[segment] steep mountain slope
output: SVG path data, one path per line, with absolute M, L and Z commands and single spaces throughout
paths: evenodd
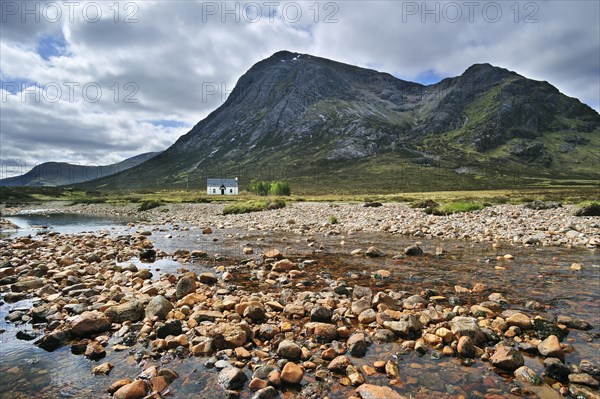
M 136 166 L 146 161 L 159 154 L 159 152 L 150 152 L 135 156 L 114 164 L 99 166 L 79 165 L 62 162 L 46 162 L 36 166 L 26 173 L 22 175 L 4 179 L 0 179 L 0 186 L 54 186 L 74 184 L 104 177 L 109 176 Z
M 202 187 L 207 177 L 239 177 L 243 185 L 252 178 L 287 178 L 297 187 L 329 191 L 476 188 L 545 183 L 549 179 L 600 180 L 600 115 L 576 99 L 565 96 L 548 83 L 529 80 L 513 72 L 486 64 L 473 65 L 460 76 L 427 86 L 398 79 L 391 75 L 307 55 L 283 51 L 256 64 L 242 76 L 226 102 L 160 155 L 119 175 L 118 181 L 97 180 L 88 185 L 99 188 L 138 187 L 154 186 L 173 187 L 181 186 L 187 178 L 192 186 Z

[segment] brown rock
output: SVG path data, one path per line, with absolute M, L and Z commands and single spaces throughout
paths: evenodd
M 559 341 L 558 337 L 554 335 L 550 335 L 537 346 L 538 350 L 542 356 L 549 357 L 553 357 L 561 359 L 564 359 L 565 355 Z
M 467 336 L 463 336 L 459 339 L 457 347 L 457 351 L 459 355 L 465 358 L 474 358 L 475 356 L 475 346 L 472 339 Z
M 158 376 L 156 377 L 152 377 L 150 381 L 150 384 L 153 391 L 161 392 L 165 390 L 168 387 L 169 383 L 164 376 Z
M 239 347 L 235 348 L 235 354 L 238 359 L 248 359 L 252 357 L 251 353 L 243 347 Z
M 253 378 L 250 382 L 248 386 L 249 388 L 250 389 L 254 391 L 264 388 L 268 386 L 268 382 L 259 378 Z
M 281 373 L 281 380 L 289 384 L 299 384 L 302 379 L 304 375 L 304 371 L 301 367 L 296 364 L 292 362 L 285 363 L 285 365 Z
M 279 259 L 283 257 L 279 250 L 275 249 L 271 249 L 265 253 L 265 257 L 268 258 L 272 258 Z
M 349 358 L 343 355 L 341 355 L 332 360 L 327 367 L 330 371 L 345 371 L 348 366 L 352 364 Z
M 520 312 L 516 312 L 509 316 L 506 320 L 507 324 L 510 326 L 516 326 L 522 329 L 523 330 L 531 329 L 533 325 L 529 317 Z
M 365 382 L 364 378 L 358 369 L 352 365 L 348 365 L 346 369 L 346 374 L 350 381 L 353 386 L 357 386 L 363 384 Z
M 356 391 L 360 398 L 365 399 L 406 399 L 406 397 L 399 394 L 391 389 L 390 387 L 373 385 L 369 384 L 364 384 L 357 388 Z
M 272 267 L 272 271 L 277 272 L 286 272 L 296 267 L 296 264 L 288 259 L 282 259 L 282 260 L 275 262 Z
M 111 363 L 107 362 L 93 368 L 92 372 L 94 375 L 98 375 L 102 374 L 104 375 L 108 375 L 113 368 L 114 367 Z
M 501 369 L 509 371 L 513 371 L 520 367 L 524 365 L 524 359 L 522 355 L 514 348 L 507 346 L 501 345 L 496 347 L 496 351 L 490 359 L 492 365 Z
M 107 390 L 108 394 L 112 394 L 124 386 L 131 383 L 133 381 L 129 378 L 125 378 L 117 381 L 110 385 L 110 386 Z
M 72 333 L 78 336 L 83 337 L 107 331 L 111 328 L 111 321 L 102 313 L 98 311 L 86 311 L 74 318 L 71 324 Z
M 97 360 L 102 358 L 106 356 L 106 352 L 104 348 L 99 342 L 95 341 L 91 341 L 87 346 L 84 355 L 88 358 L 92 360 Z
M 114 393 L 113 398 L 116 399 L 143 399 L 146 395 L 147 390 L 146 383 L 142 380 L 137 380 L 124 386 L 120 388 Z

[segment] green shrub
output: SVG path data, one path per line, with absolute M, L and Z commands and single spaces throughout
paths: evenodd
M 328 218 L 330 224 L 335 225 L 333 224 L 338 224 L 338 220 L 336 216 L 330 216 L 329 219 Z
M 285 207 L 286 205 L 285 201 L 278 199 L 271 201 L 272 200 L 262 201 L 253 201 L 239 202 L 228 205 L 223 209 L 223 215 L 234 214 L 241 214 L 253 212 L 257 212 L 267 210 L 279 209 Z
M 165 205 L 164 202 L 160 201 L 150 200 L 151 201 L 146 201 L 142 202 L 140 206 L 138 207 L 138 211 L 145 211 L 149 210 Z
M 433 208 L 429 207 L 425 209 L 425 213 L 430 213 L 436 215 L 449 215 L 455 213 L 468 212 L 480 210 L 484 209 L 485 205 L 481 203 L 475 202 L 467 202 L 457 201 L 448 203 L 442 206 Z

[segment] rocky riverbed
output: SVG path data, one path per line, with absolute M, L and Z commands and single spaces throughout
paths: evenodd
M 137 216 L 149 220 L 115 233 L 73 234 L 51 233 L 0 240 L 0 312 L 4 319 L 0 333 L 5 348 L 17 339 L 31 347 L 31 369 L 44 358 L 55 359 L 54 369 L 41 368 L 30 376 L 15 358 L 0 357 L 0 392 L 14 398 L 89 397 L 140 398 L 181 397 L 222 398 L 457 398 L 599 398 L 600 268 L 594 242 L 598 234 L 598 218 L 578 218 L 563 210 L 535 211 L 509 206 L 501 216 L 500 207 L 458 217 L 430 217 L 397 203 L 371 209 L 353 203 L 340 205 L 297 203 L 286 209 L 239 216 L 220 216 L 221 204 L 168 205 Z M 136 209 L 96 205 L 71 207 L 79 212 L 134 215 Z M 179 241 L 175 250 L 170 243 L 188 235 L 200 235 L 205 241 L 222 243 L 218 254 L 192 241 Z M 481 233 L 438 235 L 442 225 L 454 227 L 453 234 L 469 227 Z M 473 252 L 465 251 L 465 240 L 479 241 Z M 334 214 L 341 223 L 332 225 L 326 222 Z M 523 243 L 539 232 L 539 242 Z
M 91 214 L 118 217 L 128 216 L 140 220 L 145 220 L 155 225 L 175 224 L 205 227 L 233 228 L 248 231 L 261 230 L 290 232 L 305 235 L 322 233 L 349 234 L 356 232 L 383 232 L 422 239 L 430 238 L 467 240 L 477 242 L 490 242 L 505 241 L 524 245 L 579 246 L 594 248 L 600 246 L 600 217 L 574 216 L 576 208 L 571 205 L 548 209 L 529 209 L 521 205 L 499 205 L 487 207 L 480 211 L 453 214 L 448 216 L 427 215 L 423 210 L 399 203 L 386 203 L 376 207 L 366 207 L 360 203 L 337 203 L 299 202 L 289 203 L 287 207 L 279 210 L 238 215 L 222 215 L 223 203 L 196 204 L 168 204 L 148 211 L 138 212 L 138 205 L 83 204 L 73 205 L 57 202 L 43 207 L 51 207 L 57 212 Z M 30 206 L 2 209 L 2 214 L 13 213 L 34 208 Z M 335 216 L 337 224 L 330 224 L 330 216 Z

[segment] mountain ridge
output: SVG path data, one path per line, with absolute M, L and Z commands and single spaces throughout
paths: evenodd
M 96 166 L 88 165 L 80 165 L 63 162 L 45 162 L 36 166 L 24 174 L 8 178 L 0 179 L 0 186 L 53 186 L 66 185 L 80 183 L 112 175 L 136 166 L 161 153 L 159 152 L 149 152 L 134 156 L 113 164 Z
M 516 168 L 535 179 L 600 179 L 595 167 L 599 160 L 595 150 L 600 146 L 600 114 L 578 100 L 566 96 L 548 82 L 530 80 L 514 72 L 485 63 L 471 65 L 463 74 L 429 85 L 406 81 L 384 73 L 305 54 L 281 51 L 257 63 L 241 76 L 232 92 L 223 104 L 198 123 L 163 153 L 142 165 L 147 178 L 136 172 L 136 168 L 120 173 L 119 183 L 135 187 L 143 187 L 153 181 L 167 186 L 181 184 L 186 179 L 201 187 L 202 180 L 216 174 L 240 174 L 243 182 L 257 177 L 263 169 L 305 169 L 304 174 L 291 177 L 306 186 L 315 168 L 333 176 L 337 187 L 353 184 L 357 178 L 369 180 L 397 174 L 394 163 L 439 167 L 455 180 L 464 179 L 456 169 L 466 168 L 494 171 L 492 180 L 506 185 L 498 176 L 514 174 Z M 96 188 L 115 188 L 115 183 L 101 180 L 93 182 Z M 348 175 L 358 171 L 360 162 L 367 168 L 364 176 Z M 393 184 L 390 189 L 402 189 L 401 184 Z

